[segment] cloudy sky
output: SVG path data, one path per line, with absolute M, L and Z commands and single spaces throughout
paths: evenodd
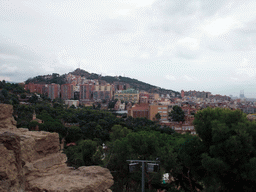
M 33 76 L 50 74 L 54 72 L 62 74 L 72 71 L 79 67 L 87 71 L 105 75 L 119 75 L 134 78 L 161 87 L 178 91 L 182 89 L 187 90 L 209 91 L 214 94 L 233 95 L 238 95 L 243 89 L 246 97 L 256 97 L 256 0 L 118 0 L 0 0 L 0 80 L 21 82 Z

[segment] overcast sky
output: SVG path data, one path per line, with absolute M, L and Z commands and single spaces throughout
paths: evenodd
M 89 72 L 105 75 L 119 75 L 134 78 L 161 87 L 177 91 L 186 90 L 210 91 L 214 94 L 231 95 L 238 95 L 243 88 L 246 97 L 256 97 L 256 6 L 256 0 L 122 0 L 0 0 L 0 80 L 22 82 L 31 77 L 55 73 L 64 74 L 72 71 L 79 67 Z

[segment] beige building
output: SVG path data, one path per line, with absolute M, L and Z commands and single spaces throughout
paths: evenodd
M 79 100 L 65 100 L 65 104 L 69 106 L 68 107 L 72 106 L 73 105 L 76 107 L 80 106 L 79 105 Z
M 139 101 L 139 91 L 138 91 L 134 89 L 126 89 L 128 90 L 124 90 L 116 92 L 114 96 L 114 99 L 118 99 L 122 101 L 136 103 L 140 102 Z
M 160 97 L 158 93 L 150 93 L 149 96 L 149 103 L 153 103 L 153 102 L 158 100 Z
M 149 105 L 149 119 L 153 121 L 156 120 L 155 117 L 158 112 L 161 116 L 160 122 L 161 121 L 168 121 L 168 106 L 166 105 Z
M 108 84 L 104 85 L 100 85 L 97 83 L 96 83 L 94 92 L 93 93 L 93 99 L 96 100 L 100 99 L 103 100 L 103 99 L 106 100 L 111 100 L 112 98 L 113 93 L 113 89 L 112 85 Z

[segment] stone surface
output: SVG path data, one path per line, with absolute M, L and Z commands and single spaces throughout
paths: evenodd
M 12 115 L 13 111 L 13 107 L 10 105 L 4 104 L 0 104 L 0 129 L 2 128 L 11 130 L 15 130 L 16 128 L 16 122 L 13 117 Z
M 59 137 L 57 133 L 52 133 L 40 131 L 28 131 L 28 129 L 21 128 L 17 129 L 16 127 L 16 123 L 12 115 L 13 110 L 11 105 L 0 104 L 0 184 L 0 192 L 41 192 L 45 191 L 50 192 L 108 192 L 112 190 L 108 189 L 114 184 L 113 178 L 109 170 L 98 166 L 81 167 L 76 170 L 67 166 L 65 163 L 67 159 L 65 154 L 61 153 L 60 150 Z

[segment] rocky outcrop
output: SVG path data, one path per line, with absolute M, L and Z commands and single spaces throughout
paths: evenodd
M 114 182 L 111 174 L 108 169 L 97 166 L 81 167 L 76 170 L 66 165 L 65 163 L 67 159 L 65 154 L 61 153 L 58 134 L 40 131 L 28 131 L 28 129 L 21 128 L 17 129 L 15 120 L 12 116 L 12 106 L 10 105 L 0 104 L 0 184 L 0 192 L 44 192 L 42 191 L 52 192 L 107 192 Z

